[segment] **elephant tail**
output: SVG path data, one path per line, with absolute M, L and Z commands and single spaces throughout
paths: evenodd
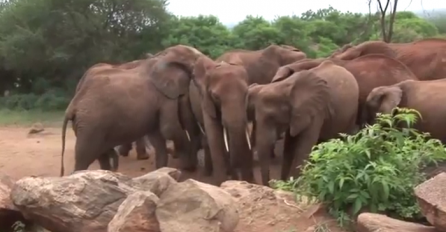
M 69 114 L 66 114 L 63 122 L 62 129 L 62 144 L 61 161 L 61 166 L 60 175 L 61 177 L 64 176 L 64 154 L 65 150 L 66 136 L 66 131 L 68 123 L 71 119 L 71 118 Z

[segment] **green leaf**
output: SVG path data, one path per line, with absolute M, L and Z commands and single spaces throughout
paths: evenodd
M 357 197 L 359 198 L 356 198 L 356 199 L 353 206 L 353 214 L 356 215 L 358 214 L 362 207 L 362 203 L 361 198 Z
M 332 194 L 334 193 L 334 188 L 335 182 L 334 181 L 330 181 L 328 184 L 329 193 Z

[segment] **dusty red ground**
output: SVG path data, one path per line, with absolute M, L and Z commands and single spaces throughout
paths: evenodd
M 29 128 L 17 127 L 4 127 L 0 129 L 0 171 L 16 179 L 26 176 L 32 175 L 37 176 L 58 176 L 60 172 L 61 136 L 61 128 L 47 128 L 39 134 L 28 136 Z M 120 157 L 120 161 L 119 172 L 133 177 L 141 175 L 154 169 L 154 155 L 152 152 L 150 159 L 141 161 L 136 160 L 136 155 L 133 150 L 130 156 L 126 157 Z M 65 173 L 68 174 L 73 170 L 74 160 L 73 155 L 75 139 L 73 132 L 68 129 L 65 156 Z M 209 177 L 203 177 L 200 170 L 195 173 L 183 173 L 185 178 L 192 178 L 204 182 L 209 182 Z M 272 178 L 278 178 L 280 170 L 280 156 L 273 161 L 271 172 Z M 301 227 L 297 230 L 291 227 L 289 230 L 277 230 L 277 232 L 290 232 L 301 231 Z M 177 167 L 177 161 L 170 158 L 169 167 Z M 257 166 L 255 172 L 257 182 L 260 181 L 259 171 Z M 90 169 L 99 169 L 97 161 L 90 166 Z M 280 141 L 276 150 L 276 154 L 280 154 L 281 148 Z M 251 231 L 250 228 L 237 228 L 241 231 Z M 288 225 L 278 224 L 277 229 L 286 227 Z M 255 228 L 261 228 L 262 226 L 257 224 Z M 295 221 L 289 225 L 296 225 Z M 264 221 L 265 225 L 270 222 Z M 333 229 L 330 231 L 339 231 Z M 308 221 L 303 223 L 308 224 Z

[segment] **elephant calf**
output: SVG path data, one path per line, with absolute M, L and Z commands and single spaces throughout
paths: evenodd
M 446 79 L 439 79 L 441 80 L 423 81 L 408 80 L 394 85 L 378 87 L 372 90 L 367 99 L 366 108 L 367 110 L 368 120 L 371 124 L 374 121 L 376 113 L 390 113 L 395 107 L 412 108 L 420 112 L 422 119 L 419 119 L 415 125 L 418 130 L 425 132 L 429 132 L 432 137 L 440 140 L 444 143 L 446 143 L 446 107 L 440 103 L 446 102 Z
M 249 87 L 248 104 L 255 109 L 256 129 L 256 143 L 261 169 L 262 183 L 267 186 L 270 179 L 269 172 L 270 152 L 277 138 L 276 129 L 285 127 L 287 130 L 285 136 L 281 179 L 286 180 L 291 173 L 294 177 L 300 174 L 299 169 L 290 170 L 301 165 L 308 156 L 313 146 L 320 140 L 325 140 L 335 137 L 340 133 L 349 133 L 355 126 L 358 104 L 359 90 L 358 85 L 353 75 L 344 68 L 336 65 L 331 61 L 324 61 L 317 67 L 310 70 L 306 70 L 295 73 L 285 73 L 288 75 L 276 75 L 270 84 L 262 85 L 254 84 Z

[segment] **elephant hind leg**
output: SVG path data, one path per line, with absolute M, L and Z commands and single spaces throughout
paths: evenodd
M 100 165 L 100 169 L 105 170 L 115 171 L 111 164 L 110 163 L 110 159 L 114 159 L 114 153 L 112 156 L 112 151 L 110 150 L 106 152 L 101 154 L 97 159 Z M 113 148 L 112 150 L 114 150 Z
M 97 141 L 100 139 L 89 139 L 91 138 L 95 138 L 95 136 L 87 136 L 79 135 L 77 138 L 75 146 L 75 160 L 74 171 L 87 170 L 92 163 L 101 156 L 102 153 L 104 152 L 102 148 L 104 144 L 100 142 Z

